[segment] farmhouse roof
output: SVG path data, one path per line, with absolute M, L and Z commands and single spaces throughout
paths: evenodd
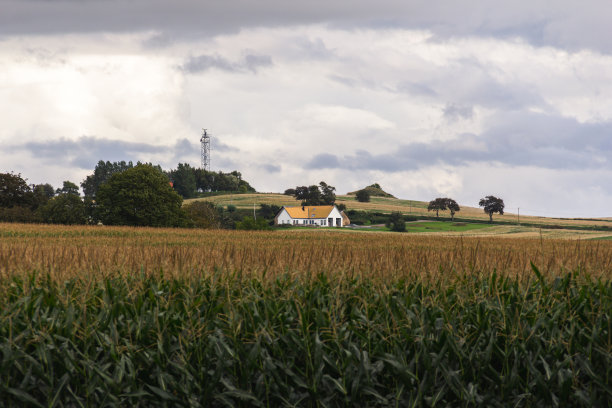
M 328 205 L 326 206 L 306 206 L 288 207 L 284 207 L 288 213 L 292 218 L 299 218 L 303 219 L 307 218 L 312 219 L 316 219 L 327 218 L 328 216 L 335 207 L 332 205 Z

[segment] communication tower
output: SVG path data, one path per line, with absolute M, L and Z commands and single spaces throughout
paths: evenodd
M 210 171 L 210 134 L 207 133 L 207 129 L 202 129 L 202 135 L 200 140 L 201 144 L 201 167 L 203 170 Z

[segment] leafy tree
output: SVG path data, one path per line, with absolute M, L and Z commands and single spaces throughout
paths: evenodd
M 460 211 L 460 207 L 456 201 L 454 199 L 450 198 L 446 198 L 446 205 L 451 215 L 451 221 L 455 220 L 454 219 L 454 216 L 456 212 Z
M 341 211 L 346 211 L 347 209 L 346 205 L 344 204 L 337 204 L 336 206 L 338 210 L 338 211 L 343 212 Z
M 296 189 L 293 189 L 289 188 L 291 189 L 286 189 L 283 194 L 286 195 L 290 196 L 294 196 L 296 193 Z
M 360 202 L 370 202 L 370 193 L 365 189 L 360 189 L 362 190 L 358 190 L 355 194 L 356 199 Z
M 314 206 L 319 205 L 334 205 L 336 197 L 335 192 L 335 187 L 329 185 L 322 181 L 321 181 L 319 185 L 303 186 L 299 186 L 295 188 L 295 198 L 302 201 L 302 205 L 310 205 Z
M 34 195 L 39 195 L 44 197 L 47 199 L 49 199 L 55 196 L 55 190 L 52 185 L 51 185 L 47 183 L 44 184 L 32 185 L 32 191 L 36 194 Z
M 436 198 L 436 199 L 429 202 L 428 207 L 428 211 L 434 211 L 436 212 L 436 216 L 438 219 L 439 215 L 439 211 L 445 211 L 447 208 L 447 199 L 445 198 Z
M 261 203 L 259 212 L 262 217 L 269 220 L 274 218 L 279 211 L 280 211 L 281 207 L 273 204 L 262 204 Z
M 178 192 L 183 198 L 191 198 L 195 196 L 197 187 L 195 169 L 191 167 L 188 163 L 179 163 L 177 169 L 172 171 L 170 175 L 173 182 L 173 186 L 174 190 Z
M 335 202 L 336 198 L 335 191 L 335 187 L 329 185 L 323 181 L 322 180 L 319 184 L 319 188 L 321 195 L 321 204 L 326 205 L 333 205 Z
M 267 230 L 272 229 L 268 223 L 265 219 L 260 218 L 256 220 L 252 217 L 244 217 L 243 220 L 236 223 L 236 230 Z
M 72 192 L 68 193 L 63 193 L 52 198 L 44 205 L 39 209 L 40 215 L 44 222 L 55 224 L 85 224 L 87 220 L 86 207 L 79 195 Z
M 389 219 L 387 223 L 387 227 L 389 227 L 392 231 L 399 232 L 403 232 L 406 230 L 406 226 L 405 221 L 401 213 L 399 212 L 392 212 Z
M 504 210 L 505 205 L 502 199 L 494 196 L 487 196 L 484 198 L 480 199 L 479 204 L 483 209 L 485 213 L 489 214 L 490 220 L 490 224 L 492 221 L 492 217 L 494 213 L 498 213 L 503 216 Z
M 81 184 L 85 197 L 96 197 L 99 187 L 110 178 L 113 174 L 120 173 L 126 170 L 134 167 L 133 163 L 130 161 L 126 163 L 125 161 L 117 162 L 113 162 L 100 160 L 97 164 L 94 170 L 94 173 L 86 177 Z
M 195 201 L 184 206 L 183 208 L 192 226 L 199 228 L 221 228 L 221 218 L 218 210 L 213 203 L 205 201 Z
M 227 212 L 232 213 L 236 211 L 237 209 L 238 208 L 234 205 L 232 204 L 228 204 L 230 205 L 227 205 Z
M 33 194 L 25 179 L 22 178 L 20 174 L 8 173 L 0 173 L 0 207 L 10 208 L 15 206 L 26 207 L 30 207 L 33 203 Z
M 157 168 L 149 164 L 140 164 L 121 173 L 114 173 L 105 184 L 100 185 L 97 195 L 98 215 L 103 223 L 109 225 L 164 226 L 182 226 L 185 222 L 185 214 L 181 209 L 182 199 L 170 186 L 168 178 Z
M 74 195 L 79 196 L 79 187 L 75 184 L 69 181 L 65 181 L 63 182 L 63 186 L 60 190 L 59 187 L 56 191 L 57 196 L 58 195 L 63 194 L 70 194 Z

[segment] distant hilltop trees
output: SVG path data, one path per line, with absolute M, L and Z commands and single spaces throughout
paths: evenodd
M 384 191 L 378 183 L 373 184 L 368 186 L 360 190 L 349 192 L 348 195 L 355 195 L 357 200 L 361 202 L 369 202 L 371 197 L 380 197 L 395 198 L 394 196 Z
M 246 181 L 238 170 L 228 173 L 207 171 L 194 168 L 185 163 L 180 163 L 176 169 L 165 171 L 158 165 L 128 162 L 113 162 L 100 160 L 92 173 L 81 182 L 83 197 L 79 194 L 79 186 L 71 181 L 64 181 L 62 188 L 55 189 L 50 184 L 28 185 L 27 180 L 19 174 L 9 173 L 0 173 L 0 221 L 63 224 L 95 224 L 101 222 L 107 225 L 160 226 L 216 226 L 217 220 L 202 222 L 203 213 L 210 212 L 208 208 L 194 207 L 188 213 L 182 206 L 183 199 L 194 197 L 200 192 L 255 192 L 254 188 Z

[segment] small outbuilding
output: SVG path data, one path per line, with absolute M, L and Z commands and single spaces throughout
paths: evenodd
M 306 206 L 282 207 L 274 219 L 275 225 L 288 225 L 335 227 L 340 227 L 348 225 L 351 222 L 344 212 L 339 211 L 335 205 L 328 205 L 324 206 Z

